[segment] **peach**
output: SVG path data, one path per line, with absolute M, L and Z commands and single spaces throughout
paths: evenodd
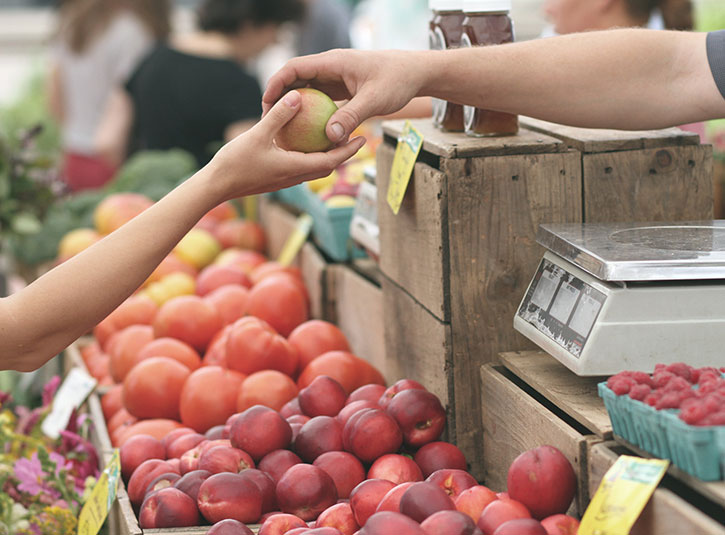
M 411 389 L 417 389 L 426 391 L 426 388 L 421 384 L 416 381 L 409 379 L 401 379 L 386 389 L 378 401 L 378 404 L 385 409 L 392 399 L 400 392 Z
M 123 479 L 128 481 L 135 469 L 146 460 L 153 459 L 159 459 L 164 460 L 166 457 L 164 448 L 161 442 L 155 438 L 149 435 L 137 435 L 127 440 L 120 449 L 120 457 Z
M 337 415 L 336 419 L 344 426 L 352 415 L 361 410 L 366 409 L 378 409 L 380 408 L 377 402 L 364 400 L 357 400 L 345 405 Z
M 344 535 L 353 535 L 360 527 L 356 521 L 351 506 L 347 503 L 338 503 L 328 508 L 320 514 L 315 524 L 316 528 L 323 527 L 333 527 L 337 529 Z
M 350 504 L 354 514 L 355 518 L 359 525 L 365 526 L 367 521 L 375 512 L 379 504 L 385 496 L 395 485 L 389 481 L 377 479 L 369 479 L 362 482 L 355 487 L 350 494 Z
M 402 444 L 402 434 L 398 425 L 393 418 L 382 409 L 366 409 L 356 413 L 348 420 L 343 429 L 343 444 L 346 450 L 351 452 L 364 462 L 371 462 L 384 454 L 396 452 Z
M 267 407 L 256 405 L 243 412 L 234 420 L 230 432 L 230 438 L 232 445 L 247 452 L 254 461 L 258 461 L 267 454 L 275 450 L 287 448 L 292 439 L 292 430 L 289 423 L 284 420 L 277 412 Z
M 373 402 L 377 405 L 380 398 L 386 391 L 386 386 L 375 384 L 369 384 L 360 387 L 353 391 L 348 397 L 346 401 L 346 406 L 355 401 L 369 401 Z
M 251 481 L 257 486 L 262 497 L 262 513 L 264 514 L 273 511 L 277 508 L 276 495 L 276 482 L 266 473 L 254 468 L 250 468 L 242 471 L 240 475 L 246 479 Z
M 173 486 L 190 496 L 194 501 L 194 503 L 197 503 L 198 494 L 200 486 L 208 477 L 212 475 L 210 472 L 203 470 L 194 470 L 183 475 L 175 482 Z
M 234 519 L 244 523 L 256 523 L 261 516 L 262 504 L 262 498 L 258 488 L 253 482 L 239 475 L 225 472 L 210 476 L 200 486 L 197 501 L 199 509 L 206 520 L 212 523 L 228 518 Z
M 417 522 L 402 514 L 389 511 L 383 511 L 373 514 L 368 521 L 358 534 L 363 535 L 427 535 Z
M 400 501 L 400 512 L 420 523 L 433 514 L 439 511 L 448 510 L 455 511 L 455 505 L 449 496 L 441 488 L 434 484 L 429 482 L 421 482 L 412 484 L 403 494 Z
M 421 523 L 421 528 L 429 535 L 481 535 L 480 531 L 473 520 L 465 514 L 455 511 L 444 510 L 433 514 Z
M 225 439 L 221 438 L 223 439 L 219 439 L 204 441 L 199 444 L 200 452 L 202 455 L 212 448 L 219 446 L 223 446 L 232 447 L 230 439 Z
M 172 458 L 174 459 L 167 459 L 167 463 L 172 466 L 173 470 L 176 472 L 181 473 L 180 470 L 180 459 L 176 458 Z
M 387 454 L 380 457 L 373 463 L 368 472 L 367 477 L 370 479 L 383 479 L 391 481 L 396 485 L 406 482 L 414 482 L 423 481 L 423 476 L 421 471 L 417 464 L 409 457 L 397 454 Z
M 338 497 L 334 482 L 328 474 L 316 466 L 301 463 L 293 466 L 287 470 L 277 484 L 276 491 L 277 502 L 283 512 L 294 514 L 306 521 L 313 520 L 325 509 L 336 503 Z
M 449 495 L 452 499 L 456 499 L 463 491 L 478 484 L 476 480 L 470 474 L 463 470 L 453 469 L 441 469 L 431 474 L 426 480 L 437 485 Z
M 313 464 L 323 470 L 333 479 L 338 495 L 339 499 L 347 499 L 354 488 L 365 479 L 365 470 L 361 462 L 353 455 L 347 452 L 337 451 L 324 453 L 316 458 Z
M 462 491 L 454 501 L 457 510 L 468 515 L 476 523 L 483 510 L 490 503 L 498 499 L 495 493 L 488 488 L 482 485 L 476 485 Z
M 173 487 L 167 487 L 150 494 L 143 502 L 139 515 L 139 524 L 142 529 L 181 527 L 195 526 L 199 524 L 199 514 L 196 504 L 188 495 Z
M 534 519 L 528 518 L 523 519 L 515 519 L 507 521 L 500 525 L 493 533 L 493 535 L 547 535 L 547 532 L 540 522 Z
M 202 452 L 199 458 L 198 469 L 202 470 L 206 470 L 213 474 L 227 472 L 238 473 L 250 468 L 254 468 L 254 463 L 251 458 L 247 453 L 240 449 L 228 446 L 217 446 Z
M 300 96 L 300 108 L 296 115 L 287 123 L 281 129 L 276 135 L 275 142 L 282 150 L 305 152 L 318 152 L 330 149 L 335 144 L 328 139 L 325 131 L 326 125 L 331 116 L 337 111 L 337 106 L 329 96 L 319 90 L 311 88 L 301 88 L 296 90 Z
M 167 458 L 180 458 L 183 454 L 207 440 L 204 435 L 197 433 L 190 433 L 188 434 L 184 434 L 168 444 L 167 449 Z
M 415 454 L 414 459 L 421 469 L 424 477 L 426 478 L 439 469 L 455 469 L 466 470 L 467 466 L 465 457 L 461 450 L 456 446 L 450 443 L 437 441 L 439 442 L 431 442 L 421 447 Z
M 295 414 L 286 418 L 287 422 L 291 424 L 299 424 L 303 425 L 307 423 L 311 418 L 308 416 L 301 414 Z
M 204 433 L 204 436 L 209 440 L 214 440 L 227 438 L 223 436 L 224 434 L 225 425 L 218 425 L 211 428 Z
M 258 532 L 258 535 L 282 535 L 286 534 L 291 530 L 297 528 L 302 528 L 307 529 L 308 527 L 305 521 L 294 515 L 285 513 L 279 513 L 269 516 L 262 524 Z
M 303 414 L 299 404 L 299 398 L 295 397 L 284 405 L 280 410 L 280 415 L 284 418 L 288 418 L 294 415 L 301 415 Z
M 158 475 L 174 472 L 173 467 L 165 461 L 158 459 L 149 459 L 139 465 L 130 477 L 127 488 L 127 493 L 132 504 L 139 506 L 142 504 L 146 490 L 149 485 Z
M 151 482 L 146 489 L 144 495 L 147 496 L 151 493 L 158 490 L 169 487 L 174 486 L 175 482 L 179 480 L 181 476 L 175 472 L 170 472 L 159 475 L 155 478 Z
M 185 474 L 199 469 L 199 459 L 202 453 L 202 446 L 196 446 L 183 454 L 179 460 L 180 462 L 179 469 L 181 474 Z
M 404 443 L 413 447 L 420 447 L 439 438 L 445 426 L 446 420 L 446 413 L 437 396 L 425 390 L 409 389 L 398 393 L 391 399 L 386 408 L 387 412 L 394 418 L 399 425 L 403 434 Z
M 180 427 L 169 432 L 161 439 L 162 445 L 166 448 L 174 441 L 181 436 L 185 434 L 195 433 L 195 431 L 188 427 Z
M 376 508 L 376 512 L 383 511 L 387 511 L 400 512 L 400 500 L 403 494 L 415 482 L 406 482 L 397 485 L 387 492 Z
M 295 451 L 304 461 L 312 463 L 321 454 L 333 451 L 342 451 L 343 447 L 342 440 L 342 426 L 336 419 L 329 416 L 316 416 L 303 425 L 295 440 Z
M 546 518 L 541 521 L 542 526 L 544 527 L 548 535 L 577 535 L 580 522 L 576 518 L 563 514 L 557 514 Z
M 244 524 L 234 519 L 224 519 L 214 524 L 206 533 L 206 535 L 253 535 L 254 532 Z
M 300 390 L 298 397 L 300 408 L 305 415 L 312 417 L 324 415 L 325 416 L 336 416 L 344 406 L 347 398 L 346 392 L 342 385 L 334 379 L 328 376 L 320 375 L 315 378 L 308 386 Z
M 531 518 L 529 511 L 523 504 L 517 501 L 509 499 L 500 499 L 492 502 L 486 506 L 481 515 L 477 521 L 477 525 L 484 535 L 493 535 L 499 526 L 510 520 L 519 519 Z
M 261 470 L 269 475 L 277 483 L 284 473 L 293 466 L 303 461 L 294 452 L 284 449 L 280 449 L 271 452 L 264 456 L 259 462 L 257 467 Z
M 342 535 L 342 532 L 338 529 L 334 527 L 328 526 L 318 527 L 309 529 L 303 533 L 307 535 Z

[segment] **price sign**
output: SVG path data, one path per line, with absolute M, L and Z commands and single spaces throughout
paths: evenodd
M 667 460 L 641 458 L 622 455 L 609 470 L 608 470 L 583 517 L 578 531 L 578 535 L 628 535 L 665 473 L 669 464 Z
M 393 212 L 397 215 L 401 205 L 418 155 L 423 143 L 423 135 L 413 127 L 409 121 L 406 121 L 403 131 L 399 137 L 398 142 L 394 156 L 387 195 L 387 201 Z
M 302 214 L 298 217 L 295 228 L 286 241 L 278 257 L 278 263 L 284 266 L 290 265 L 306 241 L 312 227 L 313 221 L 312 217 L 308 214 Z
M 78 523 L 78 535 L 96 535 L 100 530 L 116 497 L 117 488 L 120 475 L 120 467 L 119 450 L 115 449 L 110 460 L 93 489 L 88 499 L 81 510 Z
M 69 373 L 56 393 L 50 414 L 46 417 L 41 425 L 41 429 L 45 435 L 56 440 L 60 435 L 60 431 L 66 428 L 73 410 L 79 407 L 94 388 L 98 382 L 87 373 L 79 368 L 73 368 Z

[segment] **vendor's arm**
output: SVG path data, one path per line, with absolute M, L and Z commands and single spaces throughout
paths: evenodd
M 293 93 L 289 96 L 290 104 L 282 100 L 265 118 L 246 133 L 236 138 L 222 148 L 209 164 L 154 205 L 119 229 L 76 256 L 60 265 L 19 292 L 0 300 L 0 369 L 32 370 L 37 368 L 81 335 L 87 332 L 140 286 L 158 264 L 185 234 L 207 211 L 225 200 L 289 186 L 304 180 L 327 175 L 362 146 L 362 137 L 329 152 L 308 154 L 282 151 L 271 142 L 277 130 L 295 114 L 299 106 L 299 94 Z
M 708 60 L 706 34 L 629 29 L 577 34 L 512 44 L 446 51 L 402 51 L 368 52 L 339 50 L 292 60 L 270 80 L 263 100 L 266 110 L 288 88 L 311 84 L 331 94 L 334 99 L 352 99 L 330 119 L 327 129 L 328 136 L 343 139 L 361 121 L 371 116 L 389 114 L 399 109 L 415 96 L 433 96 L 461 103 L 525 115 L 576 126 L 630 129 L 650 129 L 725 117 L 725 101 L 716 84 Z

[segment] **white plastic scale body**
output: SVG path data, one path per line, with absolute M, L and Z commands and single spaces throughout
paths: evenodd
M 725 366 L 725 221 L 624 224 L 573 224 L 541 225 L 536 240 L 547 249 L 514 318 L 514 327 L 578 375 L 609 375 L 624 370 L 652 371 L 656 363 L 686 362 L 693 366 Z

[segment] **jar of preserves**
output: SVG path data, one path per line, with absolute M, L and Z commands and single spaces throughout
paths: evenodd
M 429 44 L 431 50 L 442 50 L 459 47 L 461 43 L 462 23 L 465 17 L 463 11 L 463 0 L 429 0 L 429 7 L 433 12 L 429 27 Z M 463 106 L 440 99 L 433 99 L 433 122 L 437 127 L 447 131 L 464 132 L 463 115 Z
M 465 17 L 462 23 L 461 47 L 471 47 L 504 44 L 514 42 L 514 36 L 513 23 L 510 17 L 511 0 L 464 0 L 463 8 Z M 490 136 L 512 135 L 518 133 L 518 116 L 512 114 L 478 108 L 470 106 L 464 106 L 464 127 L 467 135 L 479 137 Z

